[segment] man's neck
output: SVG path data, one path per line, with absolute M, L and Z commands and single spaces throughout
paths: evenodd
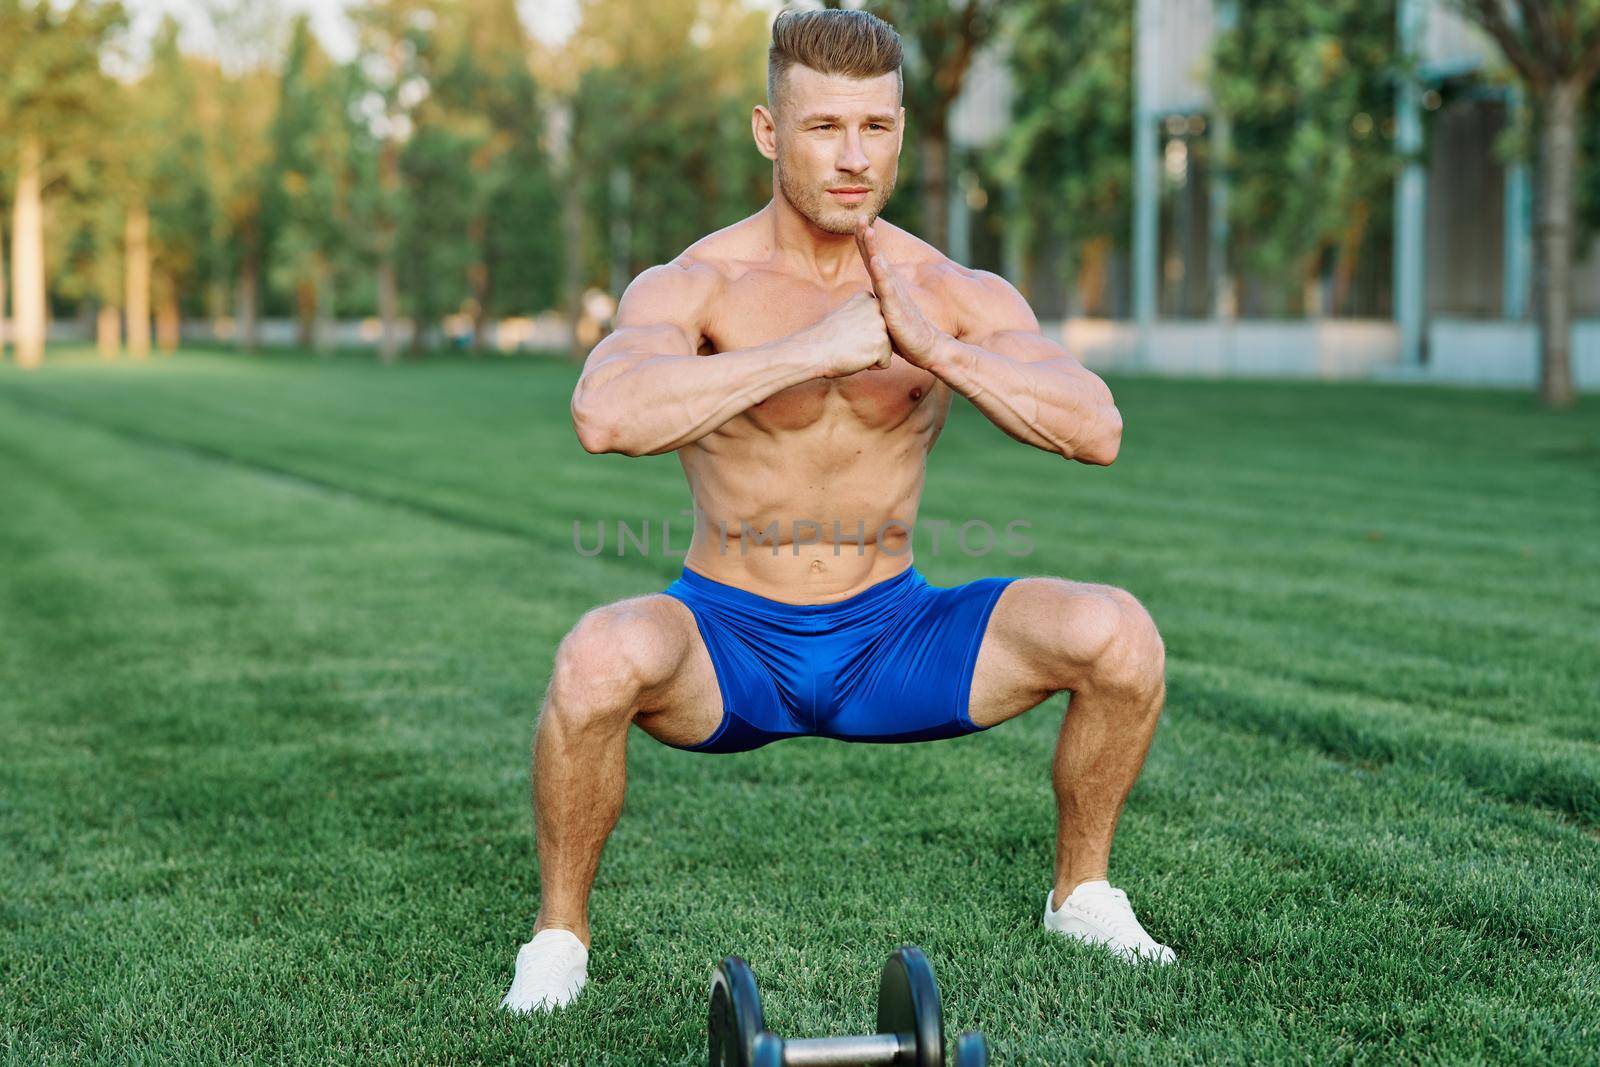
M 778 190 L 766 209 L 770 215 L 774 256 L 792 265 L 795 269 L 809 273 L 825 284 L 837 284 L 841 277 L 853 269 L 864 270 L 853 234 L 836 234 L 821 229 L 793 207 Z

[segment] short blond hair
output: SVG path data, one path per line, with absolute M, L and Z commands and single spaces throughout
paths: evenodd
M 865 11 L 838 9 L 804 11 L 784 10 L 774 21 L 768 57 L 768 107 L 776 110 L 784 73 L 793 65 L 801 65 L 825 74 L 838 74 L 856 78 L 871 78 L 894 72 L 903 91 L 900 73 L 903 57 L 901 38 L 889 23 Z

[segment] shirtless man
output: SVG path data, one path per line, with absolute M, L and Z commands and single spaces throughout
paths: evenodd
M 767 105 L 753 108 L 754 141 L 773 166 L 775 196 L 763 209 L 638 276 L 621 299 L 615 331 L 591 351 L 571 403 L 575 427 L 588 452 L 680 456 L 700 518 L 679 579 L 665 591 L 589 611 L 560 644 L 536 735 L 533 772 L 542 905 L 502 1006 L 519 1013 L 567 1004 L 587 980 L 588 898 L 604 844 L 622 809 L 629 725 L 674 748 L 715 753 L 746 751 L 789 736 L 814 735 L 859 742 L 932 740 L 994 727 L 1065 691 L 1072 693 L 1052 764 L 1059 821 L 1054 879 L 1044 912 L 1044 926 L 1139 962 L 1175 958 L 1143 930 L 1123 893 L 1106 882 L 1113 830 L 1150 745 L 1164 697 L 1163 644 L 1147 611 L 1125 590 L 1055 578 L 989 578 L 946 589 L 929 585 L 911 563 L 908 539 L 930 451 L 958 393 L 1015 440 L 1073 461 L 1105 466 L 1118 452 L 1122 422 L 1107 386 L 1041 332 L 1029 306 L 1002 277 L 965 268 L 877 215 L 893 191 L 904 132 L 898 35 L 884 22 L 857 10 L 783 13 L 773 26 Z M 776 525 L 778 546 L 752 543 Z

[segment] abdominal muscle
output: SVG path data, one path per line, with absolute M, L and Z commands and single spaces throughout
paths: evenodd
M 911 539 L 908 528 L 892 527 L 884 531 L 880 522 L 864 517 L 843 517 L 819 522 L 815 528 L 804 521 L 794 526 L 778 519 L 779 537 L 768 537 L 766 522 L 748 519 L 750 529 L 741 537 L 739 519 L 709 517 L 698 530 L 683 563 L 685 567 L 714 580 L 770 599 L 795 604 L 816 604 L 840 601 L 898 574 L 911 565 Z
M 920 502 L 928 451 L 936 429 L 933 409 L 909 416 L 888 429 L 866 426 L 848 410 L 821 411 L 813 424 L 780 432 L 758 424 L 759 415 L 742 415 L 679 453 L 695 504 L 695 532 L 683 565 L 708 578 L 770 599 L 797 604 L 827 603 L 845 599 L 903 572 L 912 562 L 912 529 Z

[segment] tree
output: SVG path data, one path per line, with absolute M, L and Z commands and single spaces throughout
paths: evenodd
M 9 342 L 9 291 L 6 274 L 6 250 L 8 246 L 6 238 L 6 222 L 3 208 L 8 198 L 0 188 L 0 359 L 4 358 L 6 348 Z
M 67 300 L 96 306 L 96 343 L 101 358 L 114 359 L 123 352 L 123 312 L 128 299 L 124 248 L 128 230 L 130 199 L 133 191 L 128 158 L 133 146 L 148 147 L 131 130 L 128 88 L 112 81 L 98 102 L 104 130 L 72 181 L 64 184 L 52 205 L 51 239 L 46 263 L 54 294 Z
M 422 57 L 439 16 L 430 0 L 374 0 L 350 13 L 357 24 L 361 87 L 358 110 L 375 153 L 373 193 L 362 206 L 371 222 L 378 308 L 381 321 L 380 358 L 387 364 L 398 359 L 399 271 L 401 228 L 409 207 L 402 156 L 417 127 L 413 113 L 432 91 Z M 413 342 L 418 343 L 424 324 L 416 321 Z
M 272 157 L 264 210 L 274 221 L 269 259 L 273 272 L 293 295 L 299 346 L 309 348 L 326 340 L 315 327 L 329 302 L 334 245 L 338 244 L 343 169 L 348 157 L 346 103 L 334 71 L 318 44 L 305 14 L 294 19 L 280 83 L 277 110 L 271 125 Z
M 554 245 L 555 230 L 548 223 L 558 215 L 548 159 L 541 145 L 540 95 L 529 65 L 531 45 L 513 0 L 466 0 L 460 9 L 461 23 L 451 42 L 452 53 L 432 98 L 449 111 L 448 122 L 465 137 L 470 191 L 468 235 L 472 256 L 467 275 L 474 350 L 482 349 L 486 323 L 507 307 L 538 308 L 553 299 L 555 278 L 546 249 Z
M 572 172 L 584 177 L 585 236 L 581 271 L 587 285 L 609 278 L 614 290 L 645 266 L 665 261 L 701 237 L 755 211 L 770 195 L 771 166 L 754 147 L 750 127 L 752 105 L 764 99 L 766 16 L 738 0 L 663 0 L 643 7 L 625 0 L 590 0 L 568 48 L 575 66 L 572 95 Z
M 1060 274 L 1072 279 L 1074 262 L 1086 255 L 1090 274 L 1103 279 L 1105 261 L 1130 228 L 1133 85 L 1131 62 L 1134 7 L 1125 0 L 1031 0 L 1018 6 L 1016 21 L 1006 32 L 1014 89 L 1012 121 L 993 162 L 995 183 L 1013 187 L 1030 209 L 1026 216 L 1008 220 L 1012 225 L 1023 223 L 1035 262 L 1065 257 Z M 1076 313 L 1075 295 L 1069 292 L 1066 311 Z
M 1537 191 L 1535 196 L 1536 300 L 1540 339 L 1540 396 L 1549 409 L 1569 408 L 1576 401 L 1571 367 L 1572 271 L 1575 237 L 1575 186 L 1579 176 L 1581 119 L 1590 88 L 1600 70 L 1600 0 L 1451 0 L 1458 9 L 1483 28 L 1497 44 L 1527 92 L 1532 107 L 1537 143 Z
M 12 236 L 13 328 L 18 366 L 35 367 L 43 360 L 46 326 L 45 202 L 82 171 L 100 133 L 96 117 L 109 93 L 109 80 L 100 68 L 100 50 L 124 21 L 119 4 L 80 0 L 62 6 L 45 0 L 0 0 L 0 97 L 0 158 L 16 159 Z
M 7 280 L 6 262 L 9 245 L 7 238 L 7 214 L 6 207 L 10 201 L 10 193 L 7 177 L 4 171 L 0 169 L 0 360 L 4 360 L 10 332 L 9 325 L 10 290 Z
M 584 64 L 592 58 L 577 46 L 549 48 L 536 38 L 531 41 L 531 65 L 544 99 L 544 149 L 550 161 L 550 174 L 558 189 L 559 210 L 545 217 L 546 233 L 550 233 L 551 223 L 560 218 L 548 244 L 562 249 L 557 301 L 548 306 L 560 306 L 572 326 L 568 355 L 580 361 L 588 351 L 577 328 L 582 314 L 583 295 L 588 268 L 585 247 L 585 199 L 580 186 L 580 161 L 575 144 L 574 114 Z
M 211 267 L 210 241 L 215 225 L 215 206 L 203 132 L 197 116 L 199 104 L 196 65 L 179 51 L 179 24 L 170 17 L 163 19 L 153 42 L 150 68 L 136 88 L 136 105 L 149 138 L 140 153 L 143 200 L 147 211 L 150 252 L 149 301 L 154 311 L 159 349 L 169 353 L 177 347 L 184 295 L 198 293 Z
M 1242 264 L 1263 280 L 1277 280 L 1278 310 L 1287 313 L 1333 255 L 1336 281 L 1334 307 L 1340 306 L 1368 233 L 1382 229 L 1389 212 L 1391 182 L 1397 167 L 1392 139 L 1395 14 L 1393 0 L 1274 0 L 1243 4 L 1235 27 L 1217 38 L 1211 87 L 1216 106 L 1232 122 L 1232 158 L 1220 162 L 1230 174 L 1230 213 Z
M 258 347 L 265 256 L 272 239 L 271 219 L 265 210 L 270 181 L 271 143 L 269 132 L 278 96 L 278 76 L 274 67 L 281 50 L 282 34 L 276 6 L 249 0 L 212 0 L 206 5 L 218 54 L 214 62 L 190 65 L 197 87 L 197 110 L 214 204 L 212 230 L 208 260 L 216 275 L 231 280 L 234 295 L 235 345 L 251 352 Z

